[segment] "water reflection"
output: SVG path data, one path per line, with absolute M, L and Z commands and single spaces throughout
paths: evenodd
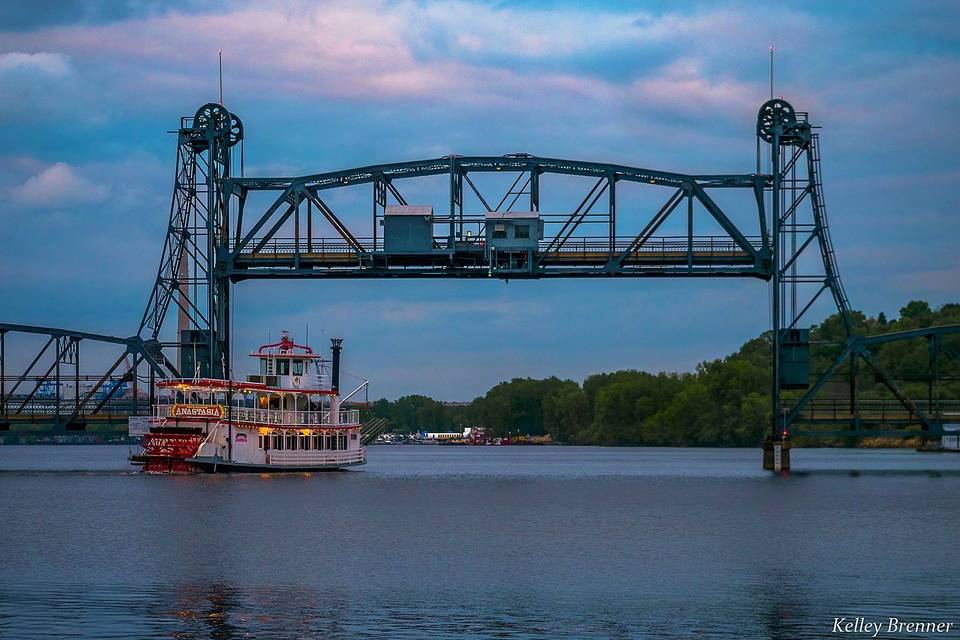
M 195 585 L 184 585 L 172 594 L 176 599 L 175 607 L 167 608 L 161 604 L 161 612 L 175 617 L 179 627 L 171 636 L 180 640 L 195 640 L 206 637 L 212 640 L 232 640 L 249 634 L 234 623 L 232 616 L 237 618 L 236 623 L 242 625 L 246 622 L 244 616 L 237 611 L 239 600 L 237 590 L 222 583 L 215 583 L 206 588 Z M 167 595 L 162 591 L 157 595 Z
M 791 470 L 783 477 L 844 477 L 857 478 L 862 476 L 867 477 L 914 477 L 943 478 L 947 477 L 960 478 L 960 469 L 868 469 L 829 469 Z
M 881 618 L 892 615 L 907 619 L 949 619 L 957 613 L 957 603 L 936 595 L 893 598 L 893 592 L 864 589 L 862 593 L 842 595 L 789 561 L 778 567 L 768 566 L 746 585 L 734 577 L 719 584 L 702 583 L 701 589 L 685 590 L 638 585 L 631 593 L 601 595 L 587 588 L 576 594 L 524 593 L 511 589 L 469 595 L 435 593 L 433 600 L 407 595 L 332 592 L 309 587 L 242 587 L 225 582 L 166 585 L 87 586 L 58 584 L 0 585 L 0 636 L 27 640 L 54 638 L 173 638 L 177 640 L 215 640 L 303 638 L 458 638 L 469 637 L 554 638 L 759 638 L 781 640 L 828 636 L 833 616 Z M 902 584 L 894 590 L 915 589 L 916 585 Z
M 823 624 L 816 617 L 809 603 L 810 599 L 802 582 L 799 578 L 803 575 L 789 553 L 776 554 L 776 560 L 763 568 L 761 579 L 753 583 L 749 597 L 758 603 L 758 625 L 763 635 L 773 640 L 792 640 L 803 637 L 816 637 L 824 634 Z M 772 544 L 778 543 L 772 540 Z

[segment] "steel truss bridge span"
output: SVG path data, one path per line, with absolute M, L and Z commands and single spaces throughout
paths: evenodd
M 291 277 L 496 277 L 500 278 L 647 275 L 695 276 L 712 275 L 770 277 L 770 239 L 765 226 L 762 193 L 772 179 L 765 175 L 689 175 L 624 166 L 513 154 L 505 156 L 450 156 L 420 161 L 378 165 L 292 178 L 231 178 L 223 181 L 224 198 L 237 200 L 221 273 L 235 281 L 252 278 Z M 377 225 L 385 218 L 388 202 L 402 206 L 409 204 L 401 191 L 404 181 L 430 176 L 449 176 L 448 199 L 442 211 L 431 213 L 431 246 L 425 251 L 410 252 L 390 248 Z M 531 251 L 497 250 L 484 234 L 489 213 L 511 213 L 521 208 L 538 214 L 548 233 Z M 639 233 L 618 236 L 617 184 L 634 183 L 669 188 L 669 195 Z M 355 237 L 325 200 L 327 191 L 366 184 L 372 185 L 373 234 L 366 237 Z M 589 187 L 576 207 L 560 214 L 541 211 L 542 176 L 551 174 L 589 178 Z M 746 189 L 754 194 L 756 227 L 748 234 L 741 230 L 707 192 L 719 188 Z M 681 207 L 689 218 L 686 235 L 667 237 L 654 235 L 669 215 Z M 485 192 L 470 175 L 498 173 L 515 176 L 504 194 Z M 705 211 L 724 235 L 701 236 L 693 234 L 693 206 Z M 315 212 L 324 218 L 337 234 L 331 238 L 314 238 L 312 231 Z M 256 192 L 272 192 L 273 200 L 264 210 L 250 210 L 247 197 Z M 465 197 L 475 199 L 480 215 L 464 212 Z M 595 232 L 584 236 L 587 226 Z

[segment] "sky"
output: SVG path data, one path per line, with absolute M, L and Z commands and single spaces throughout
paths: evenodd
M 840 271 L 853 307 L 894 317 L 907 300 L 923 298 L 935 305 L 960 301 L 958 182 L 960 175 L 960 5 L 950 2 L 709 2 L 705 3 L 405 1 L 257 2 L 87 2 L 3 3 L 0 14 L 0 320 L 128 336 L 136 331 L 155 276 L 170 207 L 178 118 L 217 98 L 217 49 L 224 49 L 224 103 L 245 122 L 245 175 L 301 175 L 340 168 L 441 156 L 523 152 L 691 173 L 751 173 L 755 167 L 756 108 L 769 96 L 769 46 L 777 49 L 775 90 L 821 126 L 824 189 Z M 503 379 L 556 375 L 580 381 L 590 374 L 610 370 L 690 371 L 701 361 L 724 356 L 769 326 L 768 286 L 759 280 L 619 280 L 497 281 L 242 282 L 234 286 L 234 354 L 249 351 L 285 329 L 318 345 L 332 334 L 345 338 L 345 370 L 370 380 L 373 398 L 420 393 L 447 400 L 469 400 Z M 338 212 L 358 236 L 370 236 L 369 196 L 340 198 Z

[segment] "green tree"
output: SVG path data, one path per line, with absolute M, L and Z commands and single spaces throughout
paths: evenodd
M 557 441 L 612 445 L 668 445 L 753 446 L 762 439 L 771 425 L 771 332 L 765 332 L 725 358 L 700 363 L 694 373 L 657 373 L 629 370 L 591 375 L 580 385 L 571 380 L 518 378 L 498 384 L 466 406 L 448 406 L 424 396 L 405 396 L 395 401 L 377 400 L 371 408 L 375 416 L 388 418 L 395 431 L 444 430 L 454 427 L 483 426 L 493 435 L 550 433 Z M 870 351 L 909 396 L 925 398 L 930 352 L 926 338 L 875 345 Z M 857 311 L 851 314 L 854 331 L 869 335 L 943 324 L 960 324 L 960 304 L 946 304 L 934 310 L 925 301 L 912 301 L 902 308 L 900 318 L 889 322 L 882 312 L 875 319 Z M 811 369 L 813 379 L 827 369 L 842 350 L 847 337 L 846 325 L 838 313 L 811 327 Z M 940 398 L 960 398 L 960 358 L 949 355 L 960 353 L 960 335 L 946 335 L 940 339 L 946 353 L 940 368 L 954 367 L 939 385 Z M 863 399 L 891 397 L 889 391 L 867 372 L 858 377 L 858 391 Z M 823 394 L 847 394 L 845 362 L 834 382 L 824 387 Z M 784 397 L 796 399 L 801 391 L 786 391 Z

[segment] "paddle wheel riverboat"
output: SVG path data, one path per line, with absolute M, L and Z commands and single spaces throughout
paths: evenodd
M 259 373 L 247 376 L 245 381 L 200 378 L 167 380 L 158 383 L 158 397 L 140 453 L 131 457 L 131 461 L 150 473 L 315 471 L 340 469 L 366 463 L 366 456 L 358 410 L 342 408 L 342 404 L 367 385 L 366 381 L 350 394 L 341 398 L 339 386 L 341 339 L 332 339 L 332 360 L 328 361 L 307 346 L 297 344 L 284 332 L 280 342 L 262 346 L 250 356 L 258 360 Z M 331 366 L 330 376 L 325 372 L 328 362 Z

